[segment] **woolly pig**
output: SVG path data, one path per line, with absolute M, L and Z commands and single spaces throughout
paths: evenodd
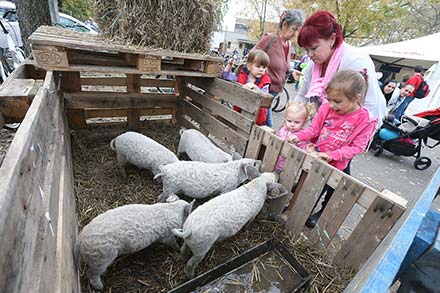
M 287 194 L 287 190 L 280 184 L 267 182 L 265 177 L 261 176 L 257 178 L 233 191 L 220 195 L 212 199 L 195 209 L 189 216 L 185 222 L 182 229 L 174 229 L 172 230 L 175 235 L 184 239 L 184 244 L 181 249 L 181 255 L 186 259 L 192 251 L 192 257 L 189 259 L 185 268 L 185 272 L 188 276 L 193 277 L 195 268 L 205 256 L 215 242 L 228 238 L 234 235 L 247 223 L 251 221 L 255 218 L 262 208 L 268 192 L 270 198 L 277 198 Z
M 197 130 L 193 129 L 182 129 L 180 132 L 180 139 L 178 148 L 177 152 L 177 156 L 185 152 L 189 158 L 193 161 L 199 161 L 209 163 L 219 163 L 226 162 L 234 160 L 241 159 L 241 155 L 235 152 L 232 152 L 232 155 L 225 152 L 218 147 L 207 137 Z
M 196 198 L 203 198 L 227 192 L 233 190 L 247 179 L 246 167 L 260 165 L 260 161 L 249 159 L 241 159 L 236 161 L 232 161 L 225 163 L 210 163 L 187 161 L 180 161 L 160 167 L 160 173 L 153 178 L 161 177 L 163 186 L 163 190 L 159 197 L 159 201 L 164 201 L 169 196 L 175 194 L 182 194 L 189 197 Z
M 170 197 L 167 203 L 159 203 L 151 205 L 133 204 L 122 206 L 108 211 L 99 215 L 83 228 L 77 239 L 75 247 L 75 258 L 79 264 L 80 257 L 88 266 L 87 275 L 91 284 L 95 289 L 102 290 L 103 286 L 100 275 L 105 272 L 107 268 L 119 255 L 133 253 L 141 250 L 147 247 L 154 242 L 158 241 L 168 245 L 177 250 L 179 247 L 174 236 L 171 231 L 171 229 L 182 225 L 191 211 L 193 203 L 189 204 L 186 201 L 180 200 L 176 197 Z
M 126 177 L 125 164 L 128 162 L 140 168 L 149 169 L 155 176 L 159 171 L 160 166 L 178 161 L 177 156 L 167 148 L 150 138 L 139 133 L 133 132 L 127 132 L 118 136 L 111 141 L 110 146 L 112 149 L 116 151 L 117 155 L 118 168 L 121 175 L 125 178 Z

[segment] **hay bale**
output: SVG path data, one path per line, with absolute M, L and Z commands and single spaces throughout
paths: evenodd
M 114 39 L 129 44 L 157 48 L 167 49 L 187 53 L 208 53 L 210 46 L 210 39 L 215 26 L 214 16 L 216 12 L 221 6 L 221 0 L 210 1 L 206 0 L 133 0 L 129 1 L 123 0 L 99 0 L 94 2 L 100 27 L 103 31 Z

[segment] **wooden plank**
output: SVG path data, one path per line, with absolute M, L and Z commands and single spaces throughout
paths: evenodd
M 282 147 L 284 143 L 284 141 L 280 138 L 270 133 L 266 133 L 269 137 L 269 141 L 267 145 L 266 146 L 266 150 L 262 161 L 262 165 L 261 168 L 262 172 L 273 172 L 280 153 Z
M 37 239 L 38 224 L 42 211 L 42 201 L 41 190 L 47 162 L 48 136 L 47 128 L 53 112 L 53 106 L 48 94 L 49 87 L 46 83 L 38 92 L 12 142 L 0 170 L 0 236 L 0 248 L 0 292 L 29 292 L 33 254 Z M 49 71 L 46 80 L 53 80 L 53 74 Z
M 406 208 L 395 203 L 382 195 L 381 195 L 376 197 L 376 198 L 363 217 L 360 222 L 344 244 L 339 250 L 334 258 L 334 262 L 339 265 L 344 265 L 353 268 L 356 272 L 360 267 L 374 251 L 379 244 L 402 214 Z
M 138 109 L 128 109 L 127 114 L 127 125 L 129 130 L 138 130 L 140 122 L 140 110 Z M 140 93 L 140 75 L 127 74 L 127 80 L 126 78 L 127 88 L 127 92 L 130 93 Z
M 222 75 L 223 65 L 222 63 L 214 62 L 205 62 L 204 65 L 204 72 L 210 74 L 214 74 L 219 77 L 223 76 Z
M 309 173 L 300 192 L 295 205 L 292 210 L 288 211 L 288 218 L 286 224 L 287 229 L 291 232 L 294 237 L 298 237 L 307 219 L 311 213 L 321 193 L 332 170 L 331 166 L 319 160 L 314 160 L 312 168 Z
M 300 174 L 301 170 L 301 165 L 306 155 L 305 152 L 300 151 L 299 149 L 288 143 L 284 143 L 282 149 L 288 149 L 288 154 L 285 161 L 284 170 L 280 174 L 280 178 L 279 182 L 285 186 L 289 192 L 289 196 L 281 197 L 281 198 L 270 201 L 269 210 L 271 214 L 277 217 L 281 214 L 288 201 L 290 200 L 289 206 L 293 206 L 296 201 L 296 196 L 295 198 L 291 195 L 291 191 Z M 295 195 L 298 195 L 300 187 Z
M 140 86 L 143 87 L 160 87 L 175 88 L 175 79 L 153 79 L 141 78 L 140 82 Z
M 40 46 L 34 47 L 32 49 L 33 56 L 37 63 L 38 67 L 49 68 L 64 68 L 69 66 L 69 62 L 68 60 L 67 53 L 64 48 L 52 46 Z
M 248 145 L 246 151 L 245 157 L 248 158 L 257 159 L 259 155 L 261 147 L 261 143 L 265 135 L 265 131 L 260 127 L 256 125 L 254 125 L 252 129 L 251 136 L 250 134 Z
M 84 109 L 69 109 L 68 108 L 67 113 L 69 124 L 69 126 L 73 128 L 83 128 L 87 126 L 86 122 L 86 118 Z
M 81 91 L 81 84 L 80 73 L 78 72 L 63 72 L 61 75 L 61 82 L 62 90 L 65 92 L 74 92 Z
M 222 63 L 223 62 L 222 58 L 208 55 L 183 53 L 175 51 L 145 47 L 133 46 L 113 41 L 100 35 L 93 35 L 76 32 L 49 26 L 40 26 L 29 38 L 30 41 L 33 47 L 42 45 L 59 46 L 72 49 L 84 50 L 91 52 L 95 51 L 100 52 L 106 52 L 140 54 L 147 54 L 153 56 L 188 59 L 197 60 L 204 60 Z
M 140 109 L 128 109 L 127 112 L 128 112 L 127 121 L 127 126 L 129 130 L 131 130 L 135 131 L 139 129 L 140 121 Z
M 33 79 L 12 79 L 0 87 L 0 112 L 2 113 L 6 123 L 21 122 L 23 119 L 28 109 L 31 102 L 31 94 L 34 89 L 36 81 Z
M 262 99 L 264 93 L 260 92 L 256 92 L 244 89 L 241 85 L 226 81 L 218 78 L 215 79 L 187 78 L 185 80 L 190 83 L 206 91 L 212 95 L 217 96 L 222 99 L 228 101 L 246 111 L 255 115 L 258 113 Z
M 347 175 L 341 180 L 320 217 L 316 226 L 310 233 L 308 238 L 309 238 L 310 243 L 318 243 L 325 247 L 329 244 L 348 215 L 359 197 L 365 188 L 357 184 Z
M 75 262 L 72 251 L 78 232 L 75 202 L 75 197 L 73 179 L 73 172 L 71 152 L 71 143 L 69 137 L 69 132 L 66 123 L 64 123 L 63 140 L 64 149 L 63 156 L 61 160 L 62 169 L 60 173 L 59 196 L 58 225 L 56 253 L 56 273 L 53 280 L 54 286 L 53 292 L 80 292 L 79 274 Z
M 81 85 L 104 86 L 126 86 L 126 78 L 122 77 L 88 77 L 86 78 L 81 78 Z M 63 72 L 63 76 L 65 73 L 69 73 L 67 72 Z
M 229 148 L 232 144 L 236 151 L 242 155 L 244 154 L 247 142 L 247 138 L 237 133 L 224 124 L 213 117 L 207 113 L 196 107 L 189 102 L 179 98 L 178 102 L 178 106 L 182 108 L 182 112 L 188 115 L 210 132 L 208 133 L 214 136 L 221 141 Z
M 98 109 L 93 109 L 87 108 L 89 109 L 85 109 L 85 119 L 93 118 L 116 117 L 126 117 L 128 109 L 120 108 Z M 141 116 L 146 116 L 167 115 L 171 115 L 175 112 L 175 108 L 141 108 L 137 110 L 139 110 Z
M 37 240 L 33 261 L 31 278 L 32 277 L 30 288 L 38 289 L 39 292 L 52 292 L 53 278 L 55 271 L 57 226 L 58 222 L 58 209 L 59 191 L 61 164 L 61 159 L 63 148 L 63 143 L 61 139 L 60 126 L 62 125 L 61 116 L 63 112 L 59 98 L 55 97 L 52 99 L 55 105 L 53 108 L 53 122 L 49 124 L 46 130 L 49 134 L 48 140 L 50 141 L 48 152 L 48 161 L 45 173 L 44 183 L 42 189 L 42 212 L 40 216 Z M 55 84 L 53 84 L 48 95 L 56 95 L 54 90 Z
M 213 115 L 219 115 L 248 134 L 251 132 L 251 128 L 253 124 L 253 121 L 245 117 L 239 113 L 216 101 L 192 89 L 187 86 L 182 86 L 181 93 L 190 97 L 199 104 L 205 108 L 211 110 Z
M 142 72 L 149 73 L 156 73 L 161 71 L 161 57 L 148 55 L 139 55 L 138 61 L 137 64 L 137 69 Z
M 284 185 L 289 191 L 292 190 L 294 184 L 300 174 L 302 169 L 301 167 L 304 160 L 306 156 L 306 153 L 297 148 L 290 144 L 286 143 L 283 146 L 282 151 L 286 149 L 288 153 L 285 155 L 286 161 L 285 160 L 284 170 L 280 174 L 280 183 Z
M 66 108 L 71 109 L 98 108 L 141 108 L 164 107 L 175 107 L 176 100 L 176 96 L 172 94 L 144 93 L 133 93 L 99 92 L 75 92 L 73 93 L 65 93 L 64 96 Z
M 66 72 L 84 72 L 107 73 L 134 74 L 155 74 L 165 76 L 169 75 L 172 76 L 177 76 L 200 77 L 209 78 L 216 77 L 216 75 L 197 71 L 193 71 L 171 70 L 163 70 L 155 72 L 147 72 L 131 67 L 104 66 L 94 65 L 78 65 L 72 64 L 68 67 L 61 68 L 59 67 L 40 67 L 48 70 L 52 70 Z M 35 65 L 38 66 L 38 64 Z

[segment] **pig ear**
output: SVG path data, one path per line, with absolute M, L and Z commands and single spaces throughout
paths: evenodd
M 248 179 L 252 180 L 256 178 L 260 177 L 260 174 L 257 168 L 253 166 L 247 165 L 245 167 L 245 172 Z
M 166 203 L 171 203 L 179 200 L 179 197 L 177 195 L 173 194 L 172 194 L 166 199 Z
M 278 183 L 268 183 L 267 186 L 268 194 L 269 192 L 268 198 L 270 199 L 274 199 L 279 198 L 288 194 L 288 192 L 287 190 L 282 184 Z
M 194 204 L 196 200 L 194 199 L 193 201 L 186 205 L 186 207 L 184 209 L 184 219 L 185 219 L 189 216 L 192 211 Z
M 262 163 L 262 161 L 260 160 L 255 160 L 254 165 L 258 170 L 260 170 Z
M 232 151 L 232 160 L 239 160 L 243 158 L 241 155 L 241 154 L 238 153 L 234 151 L 233 153 Z

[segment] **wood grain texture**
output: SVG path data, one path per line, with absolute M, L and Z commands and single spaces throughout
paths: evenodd
M 304 183 L 303 187 L 300 191 L 294 207 L 288 213 L 288 217 L 286 227 L 292 234 L 294 237 L 298 237 L 303 228 L 306 221 L 313 209 L 321 193 L 332 170 L 331 166 L 319 160 L 314 160 L 310 171 Z

